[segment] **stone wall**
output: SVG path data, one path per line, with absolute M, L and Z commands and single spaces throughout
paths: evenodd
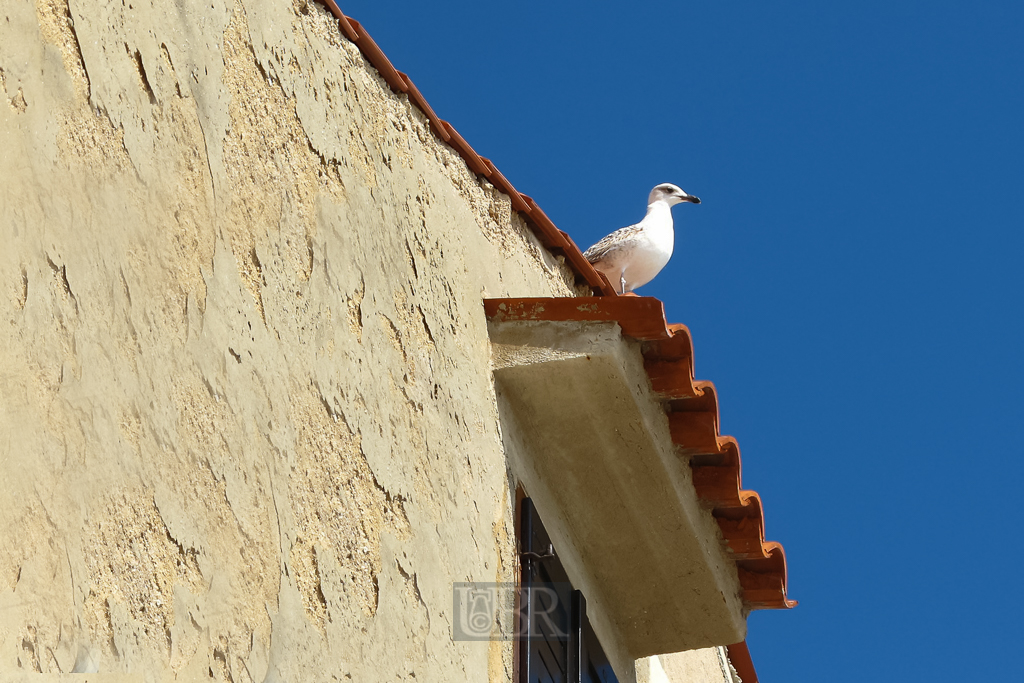
M 539 246 L 504 197 L 470 173 L 460 158 L 432 136 L 421 113 L 387 88 L 319 5 L 298 1 L 1 0 L 0 15 L 0 451 L 4 469 L 0 519 L 0 672 L 136 672 L 146 680 L 503 680 L 511 676 L 511 644 L 451 641 L 451 582 L 514 579 L 512 504 L 497 423 L 481 297 L 573 295 L 571 274 Z

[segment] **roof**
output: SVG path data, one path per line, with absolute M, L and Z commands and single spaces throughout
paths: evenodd
M 490 299 L 485 302 L 486 315 L 514 319 L 594 321 L 616 321 L 624 334 L 642 342 L 646 369 L 654 389 L 666 402 L 673 440 L 680 452 L 689 457 L 696 492 L 713 514 L 735 562 L 745 602 L 752 609 L 792 608 L 797 603 L 787 598 L 787 571 L 784 551 L 780 543 L 766 541 L 762 501 L 756 492 L 742 489 L 740 450 L 735 438 L 720 435 L 717 396 L 713 383 L 694 380 L 693 343 L 687 326 L 667 323 L 662 302 L 651 297 L 619 296 L 604 276 L 594 269 L 571 238 L 556 227 L 531 197 L 518 192 L 490 160 L 478 154 L 450 123 L 439 118 L 407 74 L 397 70 L 361 24 L 341 11 L 335 0 L 320 0 L 338 20 L 340 31 L 356 45 L 393 91 L 403 94 L 424 113 L 434 134 L 460 154 L 470 169 L 510 197 L 512 208 L 521 214 L 543 246 L 556 255 L 562 255 L 579 282 L 585 282 L 597 297 L 530 299 Z M 753 680 L 757 681 L 745 642 L 730 646 L 730 654 Z
M 727 646 L 727 653 L 730 662 L 743 683 L 758 683 L 758 678 L 746 643 L 745 641 L 736 644 Z
M 499 321 L 552 321 L 617 322 L 625 335 L 643 342 L 644 366 L 653 388 L 665 404 L 672 438 L 678 452 L 688 458 L 697 495 L 714 516 L 737 568 L 744 601 L 752 609 L 791 608 L 797 603 L 787 598 L 787 574 L 785 554 L 780 543 L 766 541 L 763 508 L 759 494 L 742 488 L 740 450 L 734 437 L 720 435 L 717 395 L 712 382 L 694 380 L 693 345 L 689 330 L 685 325 L 666 323 L 663 302 L 652 297 L 622 296 L 617 297 L 533 298 L 485 299 L 484 304 L 486 317 Z
M 397 70 L 359 22 L 343 14 L 334 0 L 321 0 L 338 19 L 341 32 L 356 45 L 393 91 L 403 94 L 426 115 L 431 129 L 436 136 L 449 145 L 462 157 L 473 172 L 484 177 L 494 186 L 510 197 L 513 209 L 522 215 L 542 245 L 554 254 L 563 256 L 579 282 L 584 282 L 602 296 L 616 296 L 615 291 L 604 276 L 594 269 L 568 234 L 558 229 L 531 197 L 517 191 L 489 159 L 478 154 L 450 123 L 439 118 L 407 74 Z

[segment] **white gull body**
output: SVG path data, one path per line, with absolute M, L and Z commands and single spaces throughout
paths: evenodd
M 669 183 L 662 183 L 650 192 L 646 216 L 639 223 L 615 231 L 588 249 L 583 255 L 595 268 L 606 276 L 611 284 L 622 294 L 629 292 L 651 281 L 667 264 L 673 252 L 674 244 L 674 231 L 671 207 L 684 202 L 700 204 L 699 198 L 688 194 L 677 186 Z

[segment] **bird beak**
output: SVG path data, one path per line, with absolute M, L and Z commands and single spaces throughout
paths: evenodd
M 684 198 L 683 202 L 684 201 L 696 204 L 700 204 L 702 202 L 701 201 L 698 197 L 690 195 L 688 195 Z

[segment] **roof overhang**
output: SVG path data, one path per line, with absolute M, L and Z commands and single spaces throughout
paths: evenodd
M 745 617 L 750 609 L 793 606 L 785 594 L 785 559 L 780 545 L 764 542 L 760 497 L 740 488 L 738 448 L 734 439 L 718 436 L 717 403 L 712 385 L 692 381 L 692 344 L 684 326 L 666 326 L 661 301 L 638 297 L 598 298 L 496 299 L 485 300 L 493 351 L 494 376 L 506 450 L 512 470 L 523 483 L 558 546 L 561 561 L 592 607 L 595 629 L 622 643 L 633 658 L 742 641 L 745 636 Z
M 424 113 L 434 134 L 460 154 L 471 171 L 487 179 L 510 198 L 513 208 L 523 216 L 542 245 L 553 254 L 563 256 L 577 278 L 603 297 L 552 299 L 493 299 L 485 302 L 488 316 L 495 321 L 616 322 L 624 335 L 638 341 L 652 391 L 664 404 L 676 453 L 689 463 L 691 482 L 704 509 L 709 510 L 721 532 L 728 554 L 734 563 L 745 609 L 788 608 L 797 604 L 786 597 L 786 559 L 780 544 L 765 541 L 760 497 L 741 488 L 739 448 L 734 439 L 718 434 L 718 412 L 714 388 L 709 382 L 694 382 L 692 344 L 686 326 L 666 324 L 662 304 L 654 299 L 616 295 L 614 287 L 589 264 L 568 234 L 558 229 L 530 196 L 518 192 L 490 160 L 479 155 L 448 122 L 440 119 L 408 76 L 395 68 L 359 22 L 345 15 L 334 0 L 321 0 L 338 19 L 340 32 L 356 45 L 393 91 L 404 96 Z

